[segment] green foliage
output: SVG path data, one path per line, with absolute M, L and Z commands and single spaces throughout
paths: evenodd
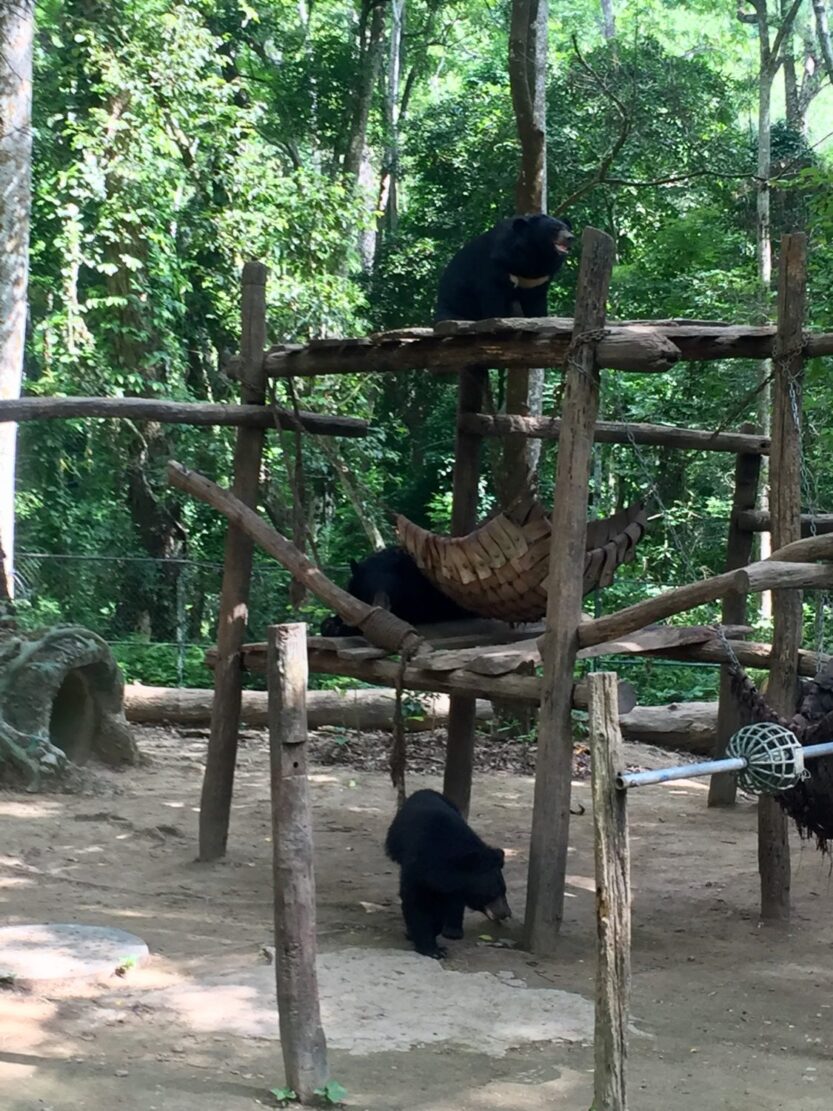
M 518 146 L 506 66 L 509 7 L 470 0 L 408 0 L 398 118 L 399 151 L 391 152 L 392 113 L 385 107 L 390 10 L 385 5 L 380 79 L 370 91 L 364 194 L 342 169 L 356 131 L 357 93 L 367 62 L 366 27 L 356 0 L 283 1 L 39 0 L 34 103 L 34 196 L 26 391 L 35 394 L 100 394 L 234 402 L 238 393 L 225 368 L 239 344 L 239 271 L 246 258 L 267 262 L 269 341 L 291 342 L 430 321 L 438 272 L 462 242 L 513 210 Z M 610 231 L 619 251 L 610 294 L 610 316 L 764 320 L 774 309 L 755 277 L 754 218 L 756 47 L 751 31 L 714 0 L 617 6 L 617 40 L 602 41 L 596 2 L 574 0 L 551 21 L 548 108 L 549 207 L 574 219 Z M 225 522 L 206 507 L 167 489 L 164 464 L 173 456 L 225 483 L 231 474 L 234 431 L 74 420 L 21 425 L 18 484 L 19 611 L 26 625 L 73 619 L 111 640 L 130 680 L 205 685 L 202 649 L 214 640 Z M 392 543 L 391 509 L 441 532 L 449 528 L 456 392 L 453 377 L 414 374 L 344 375 L 275 383 L 277 404 L 369 418 L 373 433 L 362 441 L 304 442 L 305 517 L 317 556 L 341 583 L 348 559 L 368 553 L 374 528 Z M 721 569 L 732 488 L 731 466 L 718 456 L 599 444 L 591 488 L 592 512 L 603 515 L 638 497 L 648 497 L 654 519 L 637 558 L 597 602 L 605 610 Z M 755 362 L 682 364 L 666 376 L 604 375 L 603 418 L 717 428 L 756 418 Z M 803 226 L 810 231 L 810 324 L 829 328 L 833 295 L 833 194 L 828 141 L 813 147 L 799 130 L 777 119 L 773 132 L 772 236 Z M 827 365 L 819 359 L 807 366 L 804 500 L 808 509 L 833 504 Z M 292 535 L 294 438 L 270 436 L 264 466 L 263 498 L 275 526 Z M 247 636 L 261 638 L 268 623 L 289 617 L 288 576 L 258 556 Z M 706 688 L 708 670 L 655 667 L 638 680 L 645 701 Z M 552 312 L 571 314 L 578 265 L 571 259 L 550 294 Z M 497 444 L 487 444 L 479 508 L 493 509 Z M 545 445 L 540 472 L 541 497 L 551 498 L 558 448 Z M 397 211 L 379 213 L 391 165 L 397 170 Z M 561 376 L 547 375 L 546 411 L 560 406 Z M 810 109 L 808 132 L 821 137 L 827 99 Z M 310 598 L 297 615 L 316 627 L 325 609 Z M 501 375 L 491 375 L 492 401 L 501 403 Z M 631 121 L 622 144 L 619 102 Z M 599 161 L 616 147 L 602 182 Z M 82 564 L 65 556 L 107 557 Z

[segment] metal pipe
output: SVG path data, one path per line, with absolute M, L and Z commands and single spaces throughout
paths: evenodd
M 747 766 L 747 759 L 738 757 L 667 768 L 634 773 L 620 773 L 616 778 L 616 789 L 624 789 L 689 778 L 707 776 L 717 772 L 741 770 Z
M 743 770 L 747 765 L 747 759 L 740 757 L 736 757 L 653 770 L 635 773 L 620 773 L 616 778 L 616 787 L 620 790 L 672 781 L 706 776 L 719 772 Z M 826 755 L 833 755 L 833 741 L 804 747 L 802 751 L 804 761 Z
M 805 760 L 833 754 L 833 742 L 827 742 L 819 744 L 804 747 L 803 754 Z

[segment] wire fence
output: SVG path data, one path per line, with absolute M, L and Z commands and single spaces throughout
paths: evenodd
M 210 686 L 210 675 L 204 662 L 205 651 L 215 643 L 223 570 L 221 563 L 184 559 L 156 559 L 149 557 L 18 552 L 15 567 L 15 603 L 19 621 L 31 627 L 56 623 L 81 625 L 99 634 L 110 645 L 128 680 L 163 686 Z M 252 575 L 246 640 L 265 640 L 268 625 L 287 620 L 304 620 L 317 627 L 325 613 L 324 607 L 311 595 L 297 612 L 289 602 L 290 574 L 273 562 L 255 562 Z M 341 579 L 345 576 L 346 567 L 331 567 L 325 572 Z
M 17 554 L 15 573 L 16 605 L 20 621 L 31 627 L 58 623 L 83 625 L 103 637 L 111 647 L 128 682 L 177 687 L 204 687 L 212 684 L 204 653 L 215 643 L 223 569 L 222 563 L 185 559 L 155 559 L 151 557 L 23 552 Z M 305 621 L 316 631 L 326 610 L 311 594 L 298 611 L 289 601 L 290 574 L 274 562 L 256 560 L 253 568 L 246 640 L 265 640 L 268 625 L 288 620 Z M 710 696 L 716 689 L 716 669 L 707 665 L 619 657 L 601 662 L 622 670 L 639 684 L 640 692 L 651 690 L 651 702 Z M 637 567 L 622 567 L 613 588 L 585 601 L 588 608 L 599 613 L 627 605 L 665 587 L 636 573 Z M 349 577 L 347 566 L 332 565 L 322 568 L 328 576 L 342 583 Z M 263 687 L 263 676 L 248 676 L 247 686 Z M 311 677 L 313 685 L 338 682 L 330 677 Z

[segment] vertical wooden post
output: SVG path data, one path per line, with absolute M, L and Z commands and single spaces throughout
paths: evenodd
M 537 761 L 525 921 L 528 944 L 537 954 L 553 950 L 563 915 L 569 824 L 573 745 L 571 722 L 571 700 L 581 606 L 591 457 L 599 402 L 599 373 L 596 361 L 597 332 L 604 327 L 607 295 L 615 251 L 613 239 L 601 231 L 586 227 L 582 237 L 582 255 L 577 290 L 573 338 L 566 365 L 561 437 L 558 454 L 549 563 L 547 621 L 543 653 L 544 673 L 538 732 Z
M 770 468 L 770 499 L 772 546 L 774 550 L 801 538 L 801 429 L 803 358 L 803 331 L 806 295 L 806 235 L 798 233 L 782 236 L 779 265 L 778 326 L 773 355 L 773 405 Z M 758 851 L 761 886 L 761 918 L 770 922 L 789 919 L 791 878 L 788 817 L 771 796 L 760 796 L 758 806 Z M 773 644 L 767 700 L 773 709 L 789 719 L 796 710 L 797 659 L 802 640 L 802 596 L 800 590 L 773 591 Z
M 597 672 L 589 676 L 589 718 L 594 826 L 597 927 L 597 960 L 594 1050 L 595 1054 L 593 1111 L 627 1111 L 626 1080 L 628 1018 L 630 989 L 631 913 L 630 868 L 626 791 L 617 791 L 615 784 L 616 776 L 623 768 L 623 751 L 618 719 L 617 675 L 612 672 Z
M 224 568 L 217 636 L 217 657 L 214 672 L 214 698 L 206 767 L 202 790 L 199 826 L 199 857 L 203 862 L 220 858 L 226 851 L 237 749 L 242 691 L 241 648 L 245 637 L 254 543 L 241 531 L 229 523 L 225 545 Z M 242 276 L 241 381 L 241 402 L 251 404 L 265 404 L 264 352 L 266 341 L 265 289 L 267 268 L 257 261 L 244 264 Z M 256 508 L 265 430 L 242 427 L 237 431 L 232 492 L 250 508 Z
M 472 784 L 476 722 L 476 699 L 457 695 L 450 698 L 447 732 L 446 762 L 444 772 L 443 793 L 455 803 L 464 815 L 468 815 Z M 481 436 L 462 431 L 458 426 L 456 437 L 451 529 L 452 535 L 464 535 L 471 531 L 477 523 L 478 495 L 480 472 Z M 460 371 L 457 415 L 458 421 L 463 414 L 481 411 L 487 372 L 481 368 L 469 366 Z
M 752 557 L 755 535 L 739 526 L 739 514 L 742 510 L 754 509 L 757 501 L 761 467 L 761 455 L 737 454 L 733 503 L 728 535 L 725 571 L 734 570 L 747 565 Z M 720 682 L 716 741 L 713 754 L 715 760 L 725 755 L 729 740 L 742 724 L 736 702 L 732 695 L 729 669 L 725 665 L 720 668 Z M 737 782 L 734 773 L 718 773 L 710 778 L 708 807 L 735 805 Z M 721 621 L 725 625 L 743 625 L 747 619 L 747 595 L 733 592 L 726 596 L 722 605 Z M 756 424 L 748 423 L 742 426 L 741 431 L 751 433 L 758 431 Z
M 306 625 L 290 624 L 268 628 L 267 666 L 271 780 L 276 983 L 281 1043 L 287 1086 L 294 1090 L 302 1105 L 316 1102 L 315 1092 L 326 1084 L 328 1076 L 326 1044 L 320 1016 L 316 963 L 316 901 L 312 825 L 307 776 L 307 725 L 306 696 L 308 675 Z

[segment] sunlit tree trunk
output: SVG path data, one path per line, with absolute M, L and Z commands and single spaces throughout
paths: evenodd
M 350 187 L 359 190 L 368 197 L 368 227 L 359 234 L 359 249 L 364 269 L 369 270 L 374 259 L 375 234 L 370 217 L 376 199 L 373 195 L 375 177 L 371 163 L 367 137 L 371 109 L 384 51 L 385 0 L 362 0 L 358 31 L 359 49 L 358 82 L 342 168 L 344 178 Z
M 781 14 L 780 26 L 772 43 L 770 36 L 770 16 L 767 0 L 750 0 L 751 12 L 738 10 L 739 19 L 756 27 L 759 46 L 757 163 L 756 202 L 756 251 L 758 275 L 767 316 L 772 274 L 772 251 L 770 209 L 771 143 L 771 100 L 773 83 L 782 62 L 782 52 L 785 42 L 791 34 L 802 0 L 795 0 Z M 758 395 L 758 418 L 761 426 L 768 435 L 771 415 L 770 361 L 761 362 L 759 377 L 761 388 Z M 761 596 L 761 616 L 767 620 L 771 617 L 771 594 L 765 591 Z M 763 532 L 760 539 L 761 558 L 767 558 L 771 550 L 771 534 Z M 768 508 L 767 477 L 764 472 L 761 484 L 761 508 Z
M 613 0 L 601 0 L 602 20 L 602 25 L 603 35 L 606 41 L 610 41 L 614 39 L 616 35 L 615 14 Z
M 18 398 L 21 391 L 26 320 L 31 200 L 31 164 L 32 54 L 34 23 L 34 0 L 3 0 L 0 4 L 0 245 L 0 399 Z M 4 553 L 4 573 L 9 597 L 14 593 L 14 502 L 17 426 L 3 423 L 0 427 L 0 545 Z

